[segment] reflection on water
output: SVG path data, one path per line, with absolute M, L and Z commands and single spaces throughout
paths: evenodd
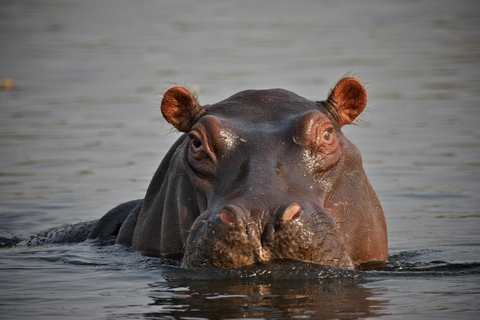
M 299 267 L 282 272 L 270 269 L 229 273 L 184 271 L 161 259 L 146 258 L 121 248 L 88 244 L 34 248 L 0 249 L 0 317 L 45 319 L 86 318 L 126 319 L 139 318 L 333 318 L 478 318 L 480 311 L 479 242 L 480 164 L 480 66 L 480 6 L 472 0 L 381 1 L 377 0 L 341 1 L 174 1 L 110 2 L 41 0 L 37 1 L 4 1 L 0 7 L 0 77 L 14 80 L 14 89 L 0 91 L 0 243 L 75 222 L 96 219 L 118 203 L 142 197 L 159 162 L 178 135 L 162 122 L 157 101 L 172 82 L 194 87 L 202 104 L 214 103 L 246 88 L 283 87 L 311 99 L 323 99 L 337 79 L 348 72 L 356 73 L 367 85 L 370 110 L 358 125 L 345 128 L 344 132 L 362 151 L 365 169 L 384 207 L 389 229 L 390 262 L 383 270 L 371 272 L 334 273 Z
M 162 306 L 162 311 L 173 316 L 196 317 L 203 315 L 228 315 L 228 318 L 293 318 L 297 317 L 328 318 L 338 317 L 346 319 L 354 317 L 370 317 L 381 316 L 385 312 L 382 307 L 389 302 L 381 299 L 380 294 L 362 286 L 372 280 L 365 280 L 361 272 L 342 271 L 315 266 L 294 264 L 278 266 L 262 266 L 247 270 L 238 270 L 226 272 L 211 270 L 207 277 L 203 272 L 198 280 L 191 272 L 186 276 L 186 272 L 164 273 L 167 283 L 153 284 L 150 296 L 154 304 Z M 184 306 L 180 311 L 178 305 Z
M 298 317 L 317 318 L 336 318 L 345 319 L 369 317 L 376 317 L 385 315 L 384 305 L 388 304 L 387 300 L 376 299 L 380 294 L 375 294 L 369 289 L 363 287 L 357 283 L 314 283 L 314 281 L 270 282 L 259 284 L 257 280 L 253 283 L 234 283 L 240 281 L 198 281 L 194 282 L 170 281 L 166 284 L 152 285 L 152 291 L 149 295 L 152 300 L 153 305 L 161 306 L 161 312 L 156 312 L 145 313 L 146 317 L 169 315 L 175 317 L 197 317 L 214 318 L 218 315 L 218 319 L 227 318 L 282 318 L 286 319 Z

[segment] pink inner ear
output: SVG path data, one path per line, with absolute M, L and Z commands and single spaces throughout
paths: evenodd
M 366 106 L 367 102 L 367 94 L 362 84 L 356 79 L 351 77 L 347 77 L 340 80 L 335 87 L 330 95 L 329 100 L 333 101 L 335 106 L 336 107 L 340 117 L 340 126 L 351 123 L 362 113 Z

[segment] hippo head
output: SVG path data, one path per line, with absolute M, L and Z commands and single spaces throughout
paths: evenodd
M 166 120 L 185 135 L 181 137 L 166 156 L 150 184 L 135 230 L 132 243 L 134 248 L 152 254 L 181 254 L 183 266 L 212 266 L 224 268 L 233 268 L 277 261 L 293 260 L 350 269 L 366 262 L 387 260 L 387 237 L 385 220 L 381 206 L 364 172 L 360 152 L 342 133 L 341 127 L 354 121 L 366 107 L 367 97 L 363 86 L 356 78 L 346 77 L 338 82 L 326 100 L 314 102 L 282 89 L 242 91 L 221 102 L 211 105 L 201 106 L 194 95 L 185 87 L 173 87 L 165 93 L 160 109 Z

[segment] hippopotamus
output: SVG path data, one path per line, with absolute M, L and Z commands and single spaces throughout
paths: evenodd
M 182 267 L 199 267 L 238 268 L 261 264 L 291 261 L 302 262 L 344 269 L 353 269 L 370 265 L 377 266 L 388 260 L 387 226 L 381 204 L 364 171 L 360 151 L 342 132 L 342 127 L 354 122 L 367 106 L 367 95 L 363 84 L 356 78 L 348 76 L 339 80 L 324 101 L 311 101 L 285 89 L 253 90 L 243 91 L 215 104 L 201 106 L 195 94 L 184 87 L 176 86 L 165 92 L 161 105 L 161 111 L 166 121 L 183 134 L 173 145 L 161 162 L 151 181 L 144 198 L 125 203 L 113 209 L 99 220 L 81 223 L 28 239 L 23 243 L 29 245 L 47 242 L 75 242 L 90 239 L 114 237 L 116 244 L 129 246 L 147 255 L 180 258 Z

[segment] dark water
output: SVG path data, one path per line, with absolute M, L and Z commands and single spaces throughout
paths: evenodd
M 13 78 L 17 87 L 12 91 L 0 91 L 0 238 L 20 238 L 61 225 L 98 218 L 117 203 L 142 197 L 159 162 L 177 136 L 161 118 L 157 101 L 172 82 L 195 88 L 202 104 L 213 103 L 246 88 L 284 87 L 310 99 L 324 99 L 331 86 L 346 72 L 356 73 L 368 86 L 369 110 L 359 125 L 345 128 L 345 133 L 361 149 L 366 171 L 384 207 L 389 229 L 390 263 L 380 272 L 349 272 L 302 265 L 276 266 L 227 272 L 215 270 L 182 270 L 171 261 L 147 258 L 123 248 L 92 243 L 34 248 L 0 249 L 0 319 L 294 319 L 347 319 L 380 317 L 390 319 L 478 319 L 480 315 L 480 5 L 475 1 L 304 1 L 39 1 L 2 1 L 0 5 L 0 78 Z

